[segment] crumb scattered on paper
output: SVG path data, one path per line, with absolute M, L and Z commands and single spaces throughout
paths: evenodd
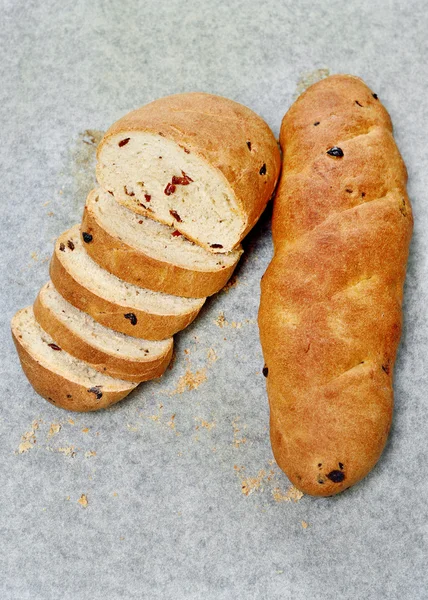
M 308 523 L 306 521 L 302 520 L 301 523 L 302 527 L 305 529 L 309 528 L 308 527 Z
M 49 430 L 48 435 L 47 437 L 50 438 L 57 434 L 58 434 L 61 429 L 61 424 L 57 423 L 52 423 Z
M 239 417 L 237 417 L 232 421 L 233 435 L 233 446 L 238 449 L 240 445 L 246 443 L 247 440 L 244 436 L 240 435 L 241 429 L 239 423 L 238 425 L 239 419 Z M 247 428 L 247 424 L 243 424 L 243 429 Z
M 96 451 L 89 451 L 85 452 L 85 458 L 90 458 L 96 456 Z
M 274 488 L 272 492 L 273 499 L 277 502 L 297 502 L 305 495 L 299 490 L 295 486 L 290 486 L 284 494 L 279 487 Z
M 221 291 L 227 293 L 228 293 L 230 289 L 235 287 L 236 286 L 238 282 L 238 278 L 237 275 L 233 275 L 222 289 Z
M 21 437 L 21 442 L 18 447 L 18 453 L 21 454 L 28 452 L 36 443 L 36 432 L 39 428 L 39 423 L 36 419 L 32 423 L 31 429 L 23 434 Z
M 214 322 L 218 327 L 222 328 L 228 325 L 223 312 L 220 312 L 218 316 L 214 321 Z
M 209 430 L 213 429 L 216 425 L 216 421 L 208 422 L 204 420 L 199 417 L 195 417 L 196 424 L 195 427 L 196 430 L 199 430 L 201 427 L 206 429 Z
M 74 446 L 70 446 L 68 447 L 63 447 L 57 448 L 57 450 L 56 451 L 64 455 L 64 456 L 68 456 L 72 458 L 74 457 L 76 453 L 74 449 Z
M 83 507 L 86 508 L 88 505 L 88 500 L 86 495 L 84 494 L 83 493 L 77 502 Z
M 70 419 L 69 417 L 68 422 L 70 425 L 74 425 L 75 423 L 75 422 L 71 417 Z
M 87 433 L 89 432 L 89 428 L 86 427 L 81 429 L 82 433 Z
M 179 378 L 176 388 L 169 395 L 181 394 L 186 391 L 190 391 L 196 389 L 203 383 L 207 380 L 206 369 L 204 368 L 198 370 L 193 372 L 188 368 L 183 376 Z
M 214 349 L 215 348 L 209 348 L 207 352 L 207 356 L 208 364 L 212 363 L 218 360 L 218 357 Z

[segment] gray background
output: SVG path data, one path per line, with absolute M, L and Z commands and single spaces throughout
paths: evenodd
M 0 598 L 5 600 L 156 599 L 423 599 L 428 598 L 427 552 L 428 548 L 427 373 L 426 369 L 428 273 L 427 262 L 428 17 L 426 0 L 332 2 L 231 0 L 227 2 L 171 1 L 1 0 L 0 85 L 1 132 L 0 163 L 2 172 L 1 231 L 2 292 L 0 309 L 3 347 L 1 367 L 1 485 Z M 409 169 L 409 193 L 414 206 L 415 226 L 405 294 L 405 327 L 395 375 L 396 410 L 392 435 L 380 463 L 363 482 L 336 498 L 289 501 L 289 482 L 273 463 L 268 437 L 268 413 L 256 319 L 260 278 L 271 256 L 269 213 L 249 237 L 235 286 L 208 301 L 200 318 L 185 332 L 177 336 L 175 365 L 159 382 L 142 385 L 128 400 L 100 414 L 74 415 L 52 407 L 34 393 L 22 373 L 9 335 L 9 322 L 15 310 L 31 303 L 47 276 L 53 238 L 79 220 L 87 191 L 93 183 L 94 145 L 103 131 L 124 113 L 161 95 L 198 89 L 221 94 L 246 104 L 264 117 L 278 135 L 281 118 L 305 82 L 327 71 L 358 74 L 376 91 L 391 113 L 398 143 Z M 199 375 L 199 387 L 182 392 L 185 371 Z M 26 433 L 32 448 L 18 453 Z M 58 434 L 48 436 L 52 423 L 62 425 Z M 86 509 L 77 502 L 83 493 L 89 500 Z M 228 324 L 218 326 L 221 312 Z

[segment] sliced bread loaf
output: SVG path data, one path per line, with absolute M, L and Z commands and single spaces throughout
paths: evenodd
M 230 278 L 242 252 L 241 248 L 225 254 L 214 254 L 185 238 L 179 231 L 138 214 L 122 206 L 115 201 L 112 195 L 100 188 L 90 192 L 87 199 L 81 229 L 82 239 L 88 254 L 102 267 L 123 280 L 152 290 L 190 298 L 210 296 L 220 290 Z
M 229 99 L 204 93 L 185 93 L 159 99 L 124 116 L 109 129 L 98 147 L 97 179 L 103 188 L 113 193 L 117 201 L 138 213 L 172 226 L 191 240 L 213 252 L 228 252 L 235 248 L 257 221 L 274 191 L 280 170 L 280 152 L 273 134 L 267 124 L 250 109 Z
M 151 291 L 126 282 L 107 272 L 89 257 L 84 248 L 81 240 L 79 226 L 77 225 L 58 238 L 50 266 L 51 279 L 56 289 L 69 303 L 92 316 L 96 321 L 107 327 L 134 337 L 144 338 L 148 340 L 163 340 L 183 329 L 193 321 L 204 303 L 205 299 L 184 298 Z
M 110 376 L 135 382 L 146 381 L 160 376 L 165 370 L 171 359 L 173 348 L 173 339 L 158 341 L 149 341 L 129 336 L 107 328 L 97 322 L 89 315 L 68 303 L 58 292 L 50 281 L 40 291 L 33 307 L 35 317 L 40 326 L 49 334 L 57 345 L 70 354 L 90 364 L 93 368 Z
M 36 392 L 53 404 L 62 408 L 75 411 L 92 411 L 107 407 L 119 401 L 131 392 L 139 384 L 112 378 L 107 375 L 100 373 L 84 362 L 70 355 L 58 345 L 54 341 L 39 325 L 35 319 L 32 306 L 18 311 L 12 320 L 12 333 L 23 370 Z

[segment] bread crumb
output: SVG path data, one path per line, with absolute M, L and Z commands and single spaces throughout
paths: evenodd
M 74 450 L 74 446 L 71 446 L 67 447 L 61 447 L 57 449 L 58 452 L 64 454 L 65 456 L 69 456 L 72 458 L 74 457 L 76 453 Z
M 138 426 L 132 425 L 128 423 L 127 422 L 126 426 L 128 430 L 133 432 L 137 432 L 141 429 Z
M 44 202 L 42 206 L 44 207 L 48 206 L 51 202 L 52 201 L 47 201 L 45 202 Z
M 87 433 L 89 432 L 89 428 L 86 427 L 81 429 L 82 433 Z
M 71 417 L 70 419 L 69 417 L 68 422 L 70 425 L 74 425 L 75 423 L 75 422 Z
M 57 423 L 52 423 L 49 430 L 48 435 L 47 437 L 50 438 L 57 434 L 58 434 L 61 429 L 61 424 Z
M 273 499 L 277 502 L 298 502 L 304 495 L 302 492 L 292 485 L 288 489 L 285 494 L 281 492 L 280 488 L 276 487 L 272 492 Z
M 31 252 L 31 259 L 35 261 L 38 261 L 38 253 L 36 251 L 32 251 L 34 252 Z
M 208 363 L 212 363 L 218 360 L 218 357 L 214 349 L 215 348 L 209 348 L 207 352 L 207 355 Z
M 167 422 L 167 426 L 171 428 L 171 429 L 175 429 L 175 414 L 173 414 L 170 419 L 171 420 Z
M 215 421 L 211 422 L 208 422 L 204 420 L 199 417 L 195 417 L 195 421 L 199 422 L 199 425 L 195 425 L 195 429 L 197 430 L 201 427 L 205 428 L 205 429 L 209 430 L 213 429 L 216 425 L 216 423 Z
M 308 527 L 308 523 L 307 522 L 302 520 L 301 523 L 302 527 L 305 529 L 309 528 Z
M 260 490 L 262 486 L 263 479 L 265 478 L 266 474 L 265 470 L 261 469 L 257 476 L 253 478 L 247 478 L 242 481 L 242 493 L 246 496 L 248 496 L 254 492 Z
M 238 435 L 241 431 L 239 426 L 238 425 L 239 417 L 237 417 L 232 421 L 233 435 L 234 439 L 232 443 L 232 444 L 235 448 L 239 448 L 240 445 L 246 443 L 247 439 L 244 437 Z M 246 429 L 248 425 L 244 424 L 244 429 Z
M 39 428 L 39 423 L 36 419 L 32 423 L 31 429 L 23 434 L 21 437 L 21 442 L 18 447 L 18 453 L 21 454 L 28 452 L 36 443 L 36 437 L 35 433 Z
M 112 496 L 113 494 L 113 497 L 117 497 L 118 495 L 118 493 L 117 492 L 113 492 Z
M 89 451 L 85 452 L 85 458 L 88 458 L 96 456 L 96 451 Z
M 220 312 L 218 316 L 214 321 L 214 322 L 218 327 L 222 328 L 228 325 L 228 323 L 226 320 L 223 312 Z
M 68 501 L 70 501 L 70 496 L 67 496 L 66 499 Z
M 83 507 L 86 508 L 88 505 L 88 500 L 86 495 L 84 494 L 83 493 L 77 502 Z
M 186 391 L 190 391 L 196 389 L 203 383 L 207 380 L 206 369 L 204 368 L 193 372 L 188 368 L 183 376 L 180 377 L 177 384 L 176 389 L 169 393 L 169 395 L 183 394 Z

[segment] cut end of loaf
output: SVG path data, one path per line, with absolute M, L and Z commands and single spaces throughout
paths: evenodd
M 104 408 L 120 400 L 130 393 L 139 384 L 110 377 L 95 370 L 88 364 L 70 355 L 57 344 L 39 325 L 35 319 L 32 306 L 21 310 L 13 317 L 11 325 L 14 342 L 24 371 L 31 384 L 38 393 L 51 403 L 59 407 L 76 411 L 91 411 Z
M 146 132 L 129 130 L 108 136 L 102 144 L 98 153 L 97 178 L 102 187 L 113 194 L 117 201 L 132 210 L 175 228 L 189 239 L 215 253 L 230 252 L 238 244 L 247 225 L 247 220 L 231 187 L 219 170 L 212 167 L 202 158 L 179 144 L 162 136 Z

